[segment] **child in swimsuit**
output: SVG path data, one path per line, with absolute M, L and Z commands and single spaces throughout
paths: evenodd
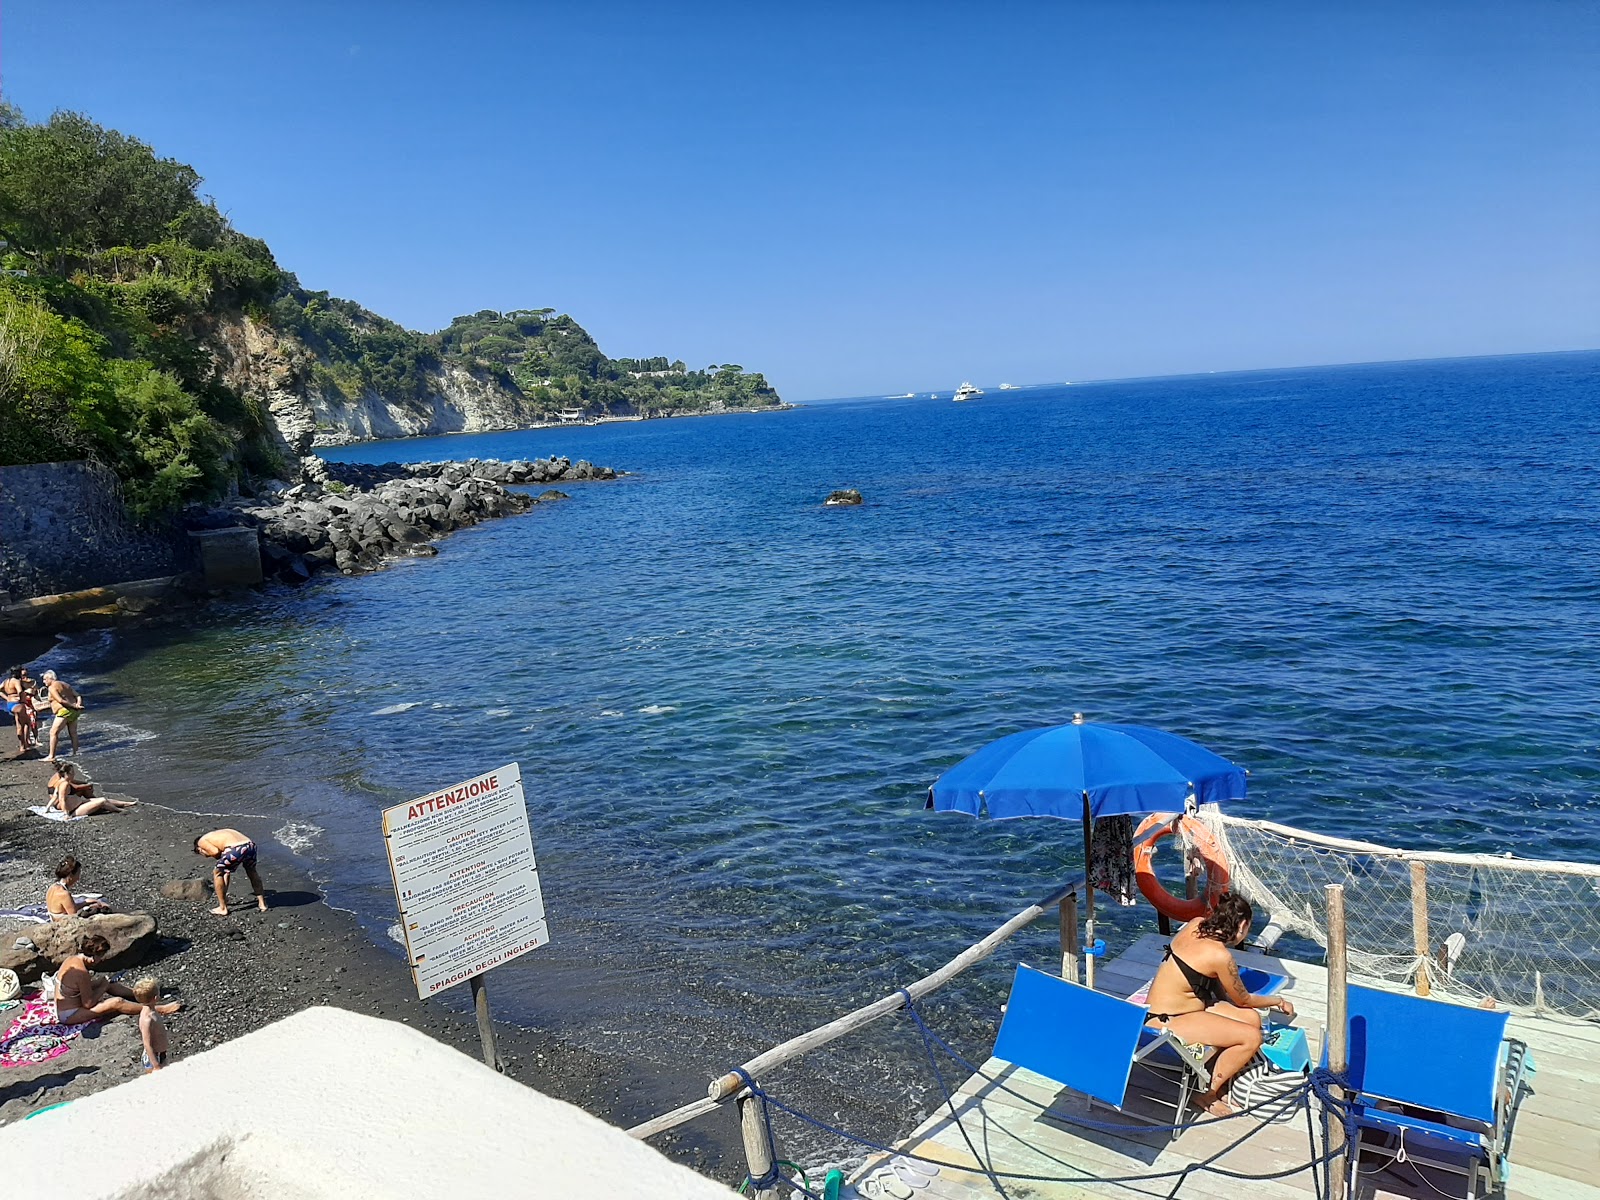
M 160 999 L 160 982 L 152 976 L 138 979 L 133 988 L 134 999 L 141 1005 L 139 1020 L 143 1047 L 142 1056 L 142 1065 L 146 1073 L 162 1069 L 168 1061 L 168 1038 L 166 1029 L 155 1007 Z

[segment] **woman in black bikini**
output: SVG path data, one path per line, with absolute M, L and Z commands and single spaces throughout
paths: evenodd
M 1295 1008 L 1286 998 L 1254 996 L 1244 988 L 1230 947 L 1240 945 L 1249 935 L 1254 913 L 1247 899 L 1225 891 L 1212 912 L 1185 925 L 1172 940 L 1148 992 L 1149 1025 L 1168 1029 L 1188 1044 L 1216 1047 L 1220 1052 L 1212 1068 L 1212 1087 L 1195 1097 L 1195 1104 L 1215 1116 L 1230 1115 L 1234 1109 L 1220 1098 L 1228 1083 L 1249 1063 L 1263 1043 L 1259 1010 L 1275 1009 L 1292 1018 Z

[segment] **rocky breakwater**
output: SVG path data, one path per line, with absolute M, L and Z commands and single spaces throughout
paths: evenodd
M 435 555 L 434 539 L 487 519 L 526 512 L 537 504 L 568 497 L 554 488 L 535 495 L 515 488 L 543 484 L 616 479 L 619 473 L 611 468 L 554 457 L 543 460 L 505 462 L 477 460 L 404 464 L 365 465 L 306 460 L 301 483 L 269 485 L 258 497 L 237 499 L 222 507 L 190 512 L 185 523 L 193 530 L 249 524 L 259 530 L 264 575 L 293 583 L 305 581 L 319 571 L 336 569 L 349 575 L 374 570 L 396 558 Z

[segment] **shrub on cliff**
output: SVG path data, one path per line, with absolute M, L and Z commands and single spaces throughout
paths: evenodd
M 145 516 L 221 493 L 238 474 L 276 468 L 260 407 L 232 393 L 217 378 L 208 338 L 216 318 L 267 307 L 285 281 L 265 243 L 237 234 L 211 202 L 195 194 L 201 177 L 187 165 L 159 157 L 145 144 L 72 113 L 58 113 L 42 124 L 28 124 L 13 107 L 0 106 L 0 229 L 8 274 L 0 277 L 0 464 L 92 457 L 108 464 L 121 478 L 130 510 Z
M 121 479 L 129 509 L 142 518 L 177 507 L 191 497 L 219 492 L 230 478 L 233 441 L 227 428 L 170 374 L 145 361 L 107 357 L 105 340 L 77 318 L 63 318 L 7 280 L 0 296 L 0 465 L 93 457 L 108 464 Z

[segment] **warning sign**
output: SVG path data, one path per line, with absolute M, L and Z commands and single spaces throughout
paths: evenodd
M 383 811 L 383 828 L 408 956 L 420 998 L 428 997 L 547 943 L 549 938 L 518 764 L 512 764 L 461 784 Z

